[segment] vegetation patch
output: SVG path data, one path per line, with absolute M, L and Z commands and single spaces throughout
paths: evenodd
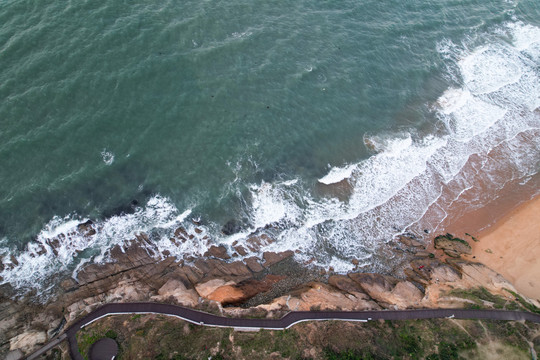
M 494 340 L 498 344 L 494 351 L 500 348 L 507 352 L 514 347 L 519 354 L 526 353 L 529 348 L 527 341 L 532 341 L 540 330 L 540 325 L 527 323 L 490 321 L 435 319 L 429 320 L 386 321 L 370 321 L 366 323 L 331 321 L 300 323 L 285 331 L 262 330 L 255 332 L 234 331 L 233 329 L 204 327 L 166 316 L 148 315 L 132 320 L 131 315 L 120 315 L 105 318 L 94 322 L 78 334 L 79 347 L 86 359 L 90 345 L 104 336 L 115 337 L 120 347 L 118 360 L 139 359 L 212 360 L 283 359 L 311 359 L 315 360 L 336 359 L 436 359 L 479 358 L 487 351 L 484 345 Z M 483 298 L 487 301 L 495 299 L 487 298 L 483 290 L 479 289 L 469 295 Z
M 520 295 L 508 289 L 503 289 L 513 295 L 517 302 L 526 309 L 531 312 L 535 313 L 540 314 L 540 309 L 533 304 L 527 301 Z
M 465 235 L 470 237 L 473 241 L 478 242 L 479 242 L 479 239 L 478 239 L 472 235 L 468 233 L 465 233 Z
M 476 307 L 472 307 L 472 303 L 468 308 L 475 308 L 479 309 L 483 307 L 486 302 L 492 303 L 494 308 L 499 309 L 503 309 L 507 304 L 507 300 L 503 297 L 491 294 L 490 292 L 483 287 L 477 287 L 479 288 L 467 289 L 468 290 L 460 289 L 455 289 L 450 292 L 450 295 L 474 301 Z
M 448 233 L 444 235 L 440 235 L 435 238 L 435 242 L 443 240 L 445 240 L 457 242 L 469 247 L 470 247 L 469 243 L 468 242 L 464 240 L 453 236 L 452 234 Z

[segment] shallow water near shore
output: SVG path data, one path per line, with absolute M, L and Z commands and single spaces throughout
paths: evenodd
M 0 7 L 0 169 L 0 233 L 1 279 L 24 292 L 36 288 L 40 294 L 55 287 L 54 273 L 75 273 L 87 261 L 107 261 L 107 250 L 145 231 L 160 249 L 178 257 L 203 254 L 211 243 L 242 244 L 254 233 L 266 233 L 276 240 L 262 250 L 300 250 L 296 258 L 340 271 L 352 269 L 351 258 L 357 258 L 365 271 L 385 271 L 400 260 L 388 243 L 397 233 L 408 232 L 421 236 L 446 231 L 456 219 L 505 197 L 521 201 L 538 193 L 540 160 L 540 6 L 537 1 L 451 2 L 340 2 L 315 4 L 289 1 L 275 5 L 249 2 L 119 3 L 106 0 L 72 5 L 50 0 L 38 3 L 5 1 Z M 78 223 L 93 220 L 97 233 L 91 237 L 72 234 Z M 171 243 L 170 236 L 181 225 L 195 236 L 181 245 Z M 221 227 L 233 219 L 236 231 L 225 236 Z

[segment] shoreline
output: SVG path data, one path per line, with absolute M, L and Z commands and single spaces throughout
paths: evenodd
M 279 318 L 289 311 L 368 311 L 418 309 L 491 309 L 540 311 L 537 307 L 520 297 L 518 289 L 500 275 L 483 264 L 468 260 L 470 248 L 458 239 L 439 244 L 433 253 L 426 249 L 425 244 L 411 237 L 402 236 L 397 239 L 396 250 L 403 254 L 411 254 L 412 258 L 404 271 L 405 278 L 355 270 L 346 274 L 337 274 L 331 270 L 305 274 L 305 265 L 294 261 L 294 252 L 264 252 L 262 259 L 255 257 L 236 261 L 228 255 L 224 246 L 213 246 L 204 257 L 178 263 L 171 256 L 157 263 L 145 246 L 148 240 L 146 234 L 138 234 L 127 248 L 116 247 L 110 254 L 117 261 L 106 264 L 89 264 L 79 273 L 78 280 L 66 279 L 62 282 L 55 299 L 45 304 L 36 304 L 5 298 L 0 305 L 7 310 L 0 319 L 0 343 L 0 356 L 16 351 L 28 354 L 72 325 L 88 314 L 105 304 L 133 302 L 147 302 L 178 305 L 229 318 Z M 23 322 L 13 322 L 14 316 L 32 320 Z M 253 239 L 253 244 L 263 244 L 263 239 Z M 90 223 L 82 230 L 89 231 Z
M 539 194 L 532 199 L 521 204 L 511 210 L 490 226 L 480 231 L 477 237 L 479 241 L 469 241 L 472 248 L 472 255 L 478 261 L 498 272 L 514 285 L 519 292 L 540 302 L 540 253 L 540 198 Z

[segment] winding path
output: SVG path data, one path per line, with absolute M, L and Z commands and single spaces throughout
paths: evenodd
M 78 351 L 76 334 L 80 329 L 99 319 L 110 315 L 129 314 L 159 314 L 177 317 L 188 322 L 199 325 L 243 329 L 260 329 L 281 330 L 289 328 L 295 324 L 305 321 L 312 321 L 335 320 L 365 322 L 371 320 L 401 320 L 447 318 L 466 319 L 482 319 L 516 321 L 525 320 L 540 323 L 540 314 L 520 311 L 498 310 L 444 309 L 387 310 L 371 311 L 305 311 L 291 312 L 279 319 L 260 319 L 228 318 L 174 305 L 154 303 L 116 303 L 104 305 L 84 317 L 69 327 L 65 333 L 69 344 L 71 357 L 75 360 L 84 359 Z M 48 343 L 26 359 L 33 359 L 62 341 L 54 340 L 55 344 Z

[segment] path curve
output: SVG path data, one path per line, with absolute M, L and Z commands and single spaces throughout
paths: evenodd
M 82 328 L 101 318 L 111 315 L 130 314 L 159 314 L 177 317 L 194 324 L 208 326 L 247 329 L 260 329 L 281 330 L 286 329 L 300 322 L 307 321 L 340 320 L 345 321 L 358 321 L 363 322 L 373 320 L 406 320 L 444 318 L 469 319 L 482 319 L 516 321 L 528 321 L 540 323 L 540 314 L 521 311 L 496 310 L 458 309 L 424 309 L 402 310 L 354 311 L 298 311 L 290 312 L 280 319 L 261 319 L 227 318 L 175 305 L 154 303 L 114 303 L 104 305 L 85 316 L 69 327 L 65 332 L 69 343 L 71 357 L 75 360 L 82 360 L 83 358 L 79 352 L 76 339 L 76 333 Z M 46 344 L 35 353 L 50 345 Z M 33 354 L 26 358 L 31 360 Z

